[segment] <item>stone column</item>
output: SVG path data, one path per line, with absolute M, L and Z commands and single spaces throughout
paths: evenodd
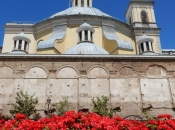
M 92 7 L 92 0 L 89 0 L 89 4 L 90 6 L 88 7 Z
M 78 0 L 78 7 L 81 7 L 81 0 Z
M 82 41 L 86 40 L 85 39 L 85 31 L 82 31 Z
M 14 48 L 12 49 L 15 49 L 16 48 L 16 44 L 15 44 L 17 41 L 15 39 L 14 44 Z
M 87 0 L 84 0 L 84 7 L 87 7 Z
M 88 30 L 88 41 L 92 41 L 91 38 L 91 32 L 92 31 Z
M 22 45 L 21 50 L 24 50 L 25 41 L 23 39 L 22 41 Z
M 73 0 L 72 3 L 72 7 L 75 7 L 75 4 L 76 0 Z
M 139 56 L 140 50 L 139 52 L 139 47 L 140 46 L 136 45 L 137 49 L 137 53 Z
M 139 46 L 140 53 L 142 53 L 142 51 L 141 46 L 142 42 Z
M 144 52 L 148 51 L 147 50 L 146 43 L 144 42 L 143 44 L 144 48 Z
M 16 41 L 16 45 L 15 49 L 18 49 L 19 44 L 19 40 Z
M 149 43 L 149 47 L 150 51 L 153 51 L 152 46 L 150 41 Z

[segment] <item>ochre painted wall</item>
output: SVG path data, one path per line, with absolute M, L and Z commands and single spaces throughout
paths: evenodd
M 103 34 L 103 48 L 107 51 L 109 52 L 107 53 L 110 53 L 116 48 L 117 48 L 117 44 L 116 41 L 112 40 L 108 40 Z M 117 53 L 112 53 L 113 54 L 119 54 Z
M 2 53 L 6 53 L 11 52 L 14 48 L 14 44 L 13 37 L 14 37 L 20 33 L 15 33 L 17 34 L 5 34 L 4 37 L 3 48 Z M 29 48 L 28 52 L 31 54 L 35 54 L 36 53 L 35 44 L 35 39 L 33 34 L 26 34 L 27 36 L 31 41 L 29 44 Z
M 65 52 L 65 51 L 74 46 L 79 42 L 79 37 L 76 31 L 77 30 L 79 26 L 75 26 L 71 25 L 72 26 L 68 26 L 66 32 L 65 37 L 61 40 L 56 40 L 54 45 L 55 49 L 56 49 L 62 54 L 66 53 Z M 102 32 L 103 34 L 101 27 L 96 26 L 92 27 L 95 29 L 95 33 L 93 35 L 93 42 L 98 45 L 98 46 L 103 47 L 103 39 Z M 36 39 L 37 39 L 36 43 L 37 45 L 40 40 L 48 40 L 50 37 L 52 32 L 51 30 L 47 30 L 47 31 L 40 33 L 36 35 Z M 46 50 L 39 51 L 38 54 L 41 54 L 42 51 L 42 54 L 49 54 L 53 52 L 53 54 L 56 54 L 52 51 L 49 51 L 45 49 Z M 37 46 L 36 44 L 36 48 L 37 50 Z
M 44 40 L 49 40 L 49 37 L 50 39 L 52 33 L 52 29 L 45 30 L 36 34 L 35 38 L 34 38 L 33 34 L 25 34 L 31 39 L 31 43 L 29 45 L 29 54 L 56 54 L 60 53 L 64 55 L 65 51 L 74 46 L 79 42 L 79 37 L 76 31 L 79 26 L 71 25 L 70 24 L 67 28 L 66 33 L 63 39 L 61 40 L 56 40 L 54 46 L 55 48 L 41 50 L 37 50 L 37 46 L 39 41 Z M 102 28 L 97 26 L 93 26 L 94 30 L 95 28 L 95 32 L 93 35 L 93 42 L 97 45 L 103 48 L 112 54 L 136 54 L 135 42 L 134 39 L 119 32 L 116 32 L 117 37 L 122 41 L 126 41 L 131 43 L 134 49 L 133 51 L 116 50 L 117 46 L 117 45 L 116 41 L 110 40 L 107 39 L 103 34 Z M 3 49 L 3 53 L 6 52 L 11 52 L 13 49 L 14 48 L 13 37 L 17 35 L 18 34 L 5 34 L 4 44 Z M 152 36 L 150 37 L 154 39 L 153 47 L 155 52 L 158 53 L 159 51 L 159 41 L 157 38 L 157 36 Z
M 136 44 L 134 40 L 133 38 L 132 40 L 132 38 L 125 35 L 119 32 L 116 32 L 116 34 L 121 41 L 125 41 L 131 43 L 133 48 L 133 51 L 129 51 L 121 50 L 118 51 L 118 54 L 136 54 Z
M 59 53 L 56 49 L 52 48 L 48 49 L 39 50 L 38 49 L 37 54 L 59 54 Z
M 136 51 L 135 42 L 132 40 L 133 39 L 119 32 L 116 32 L 117 37 L 122 41 L 126 41 L 131 43 L 133 47 L 134 50 L 132 51 L 121 50 L 117 49 L 117 42 L 113 40 L 108 40 L 103 34 L 103 48 L 109 52 L 111 54 L 136 54 Z
M 153 50 L 155 53 L 159 53 L 160 51 L 159 45 L 160 46 L 161 45 L 160 41 L 159 36 L 155 36 L 153 35 L 148 37 L 152 38 L 154 40 L 153 45 Z

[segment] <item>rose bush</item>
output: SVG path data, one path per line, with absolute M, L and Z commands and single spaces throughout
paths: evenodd
M 80 112 L 76 113 L 75 111 L 68 111 L 70 112 L 65 112 L 63 116 L 53 116 L 50 118 L 42 118 L 36 121 L 27 119 L 25 115 L 21 114 L 16 114 L 15 119 L 6 121 L 3 119 L 0 120 L 0 130 L 175 130 L 175 120 L 171 118 L 173 117 L 172 116 L 167 114 L 157 116 L 157 120 L 155 120 L 145 121 L 145 122 L 134 120 L 127 120 L 122 118 L 118 116 L 114 116 L 113 118 L 107 117 L 109 116 L 103 117 L 95 113 L 85 112 L 87 113 Z

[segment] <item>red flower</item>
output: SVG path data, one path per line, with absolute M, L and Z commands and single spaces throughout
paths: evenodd
M 161 118 L 167 119 L 171 119 L 173 117 L 169 114 L 161 114 L 163 115 L 160 115 L 156 118 L 160 119 Z
M 158 126 L 159 124 L 160 123 L 156 120 L 151 120 L 147 123 L 150 124 Z
M 0 130 L 41 130 L 45 129 L 54 130 L 66 130 L 70 129 L 81 130 L 128 130 L 150 130 L 151 127 L 155 127 L 155 129 L 160 130 L 175 130 L 175 120 L 168 114 L 159 115 L 157 119 L 164 119 L 162 120 L 151 120 L 146 122 L 142 122 L 137 120 L 126 120 L 118 116 L 116 116 L 113 118 L 107 117 L 109 116 L 103 117 L 97 114 L 88 112 L 86 113 L 80 112 L 76 113 L 75 111 L 69 111 L 71 112 L 67 112 L 62 116 L 54 116 L 51 118 L 42 118 L 37 121 L 30 120 L 26 119 L 26 116 L 22 114 L 18 114 L 16 115 L 14 120 L 9 120 L 5 122 L 5 120 L 0 120 Z
M 26 119 L 26 116 L 23 114 L 18 113 L 18 114 L 15 115 L 15 119 L 18 120 L 22 120 Z

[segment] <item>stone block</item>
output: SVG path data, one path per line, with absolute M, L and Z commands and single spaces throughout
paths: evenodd
M 43 111 L 47 109 L 46 105 L 44 104 L 37 104 L 35 108 L 36 108 L 37 111 Z
M 171 78 L 169 79 L 171 91 L 172 98 L 173 102 L 172 100 L 174 109 L 175 107 L 175 78 Z
M 157 107 L 157 109 L 162 108 L 170 108 L 168 109 L 173 108 L 173 106 L 171 102 L 153 102 L 155 103 L 151 103 L 152 107 L 156 109 Z
M 153 104 L 157 102 L 163 103 L 168 102 L 172 102 L 171 95 L 169 87 L 169 84 L 167 79 L 142 79 L 144 78 L 140 79 L 141 89 L 143 103 L 153 103 Z M 166 105 L 163 106 L 166 107 Z
M 3 105 L 3 110 L 2 111 L 3 115 L 10 115 L 10 111 L 12 108 L 12 106 L 10 105 Z
M 88 93 L 90 96 L 88 97 L 92 98 L 95 97 L 108 96 L 109 98 L 110 94 L 109 85 L 109 80 L 107 79 L 87 79 L 89 80 L 88 84 L 89 83 L 88 85 L 89 89 Z
M 152 109 L 148 112 L 150 116 L 156 117 L 161 114 L 169 114 L 173 116 L 175 115 L 173 110 L 171 109 Z
M 121 116 L 124 117 L 134 115 L 142 115 L 142 109 L 141 111 L 140 106 L 135 103 L 129 102 L 125 102 L 127 103 L 121 103 Z
M 131 78 L 127 79 L 110 79 L 110 87 L 111 97 L 111 101 L 112 103 L 125 102 L 133 102 L 137 103 L 141 102 L 141 97 L 139 87 L 139 80 L 136 78 Z

